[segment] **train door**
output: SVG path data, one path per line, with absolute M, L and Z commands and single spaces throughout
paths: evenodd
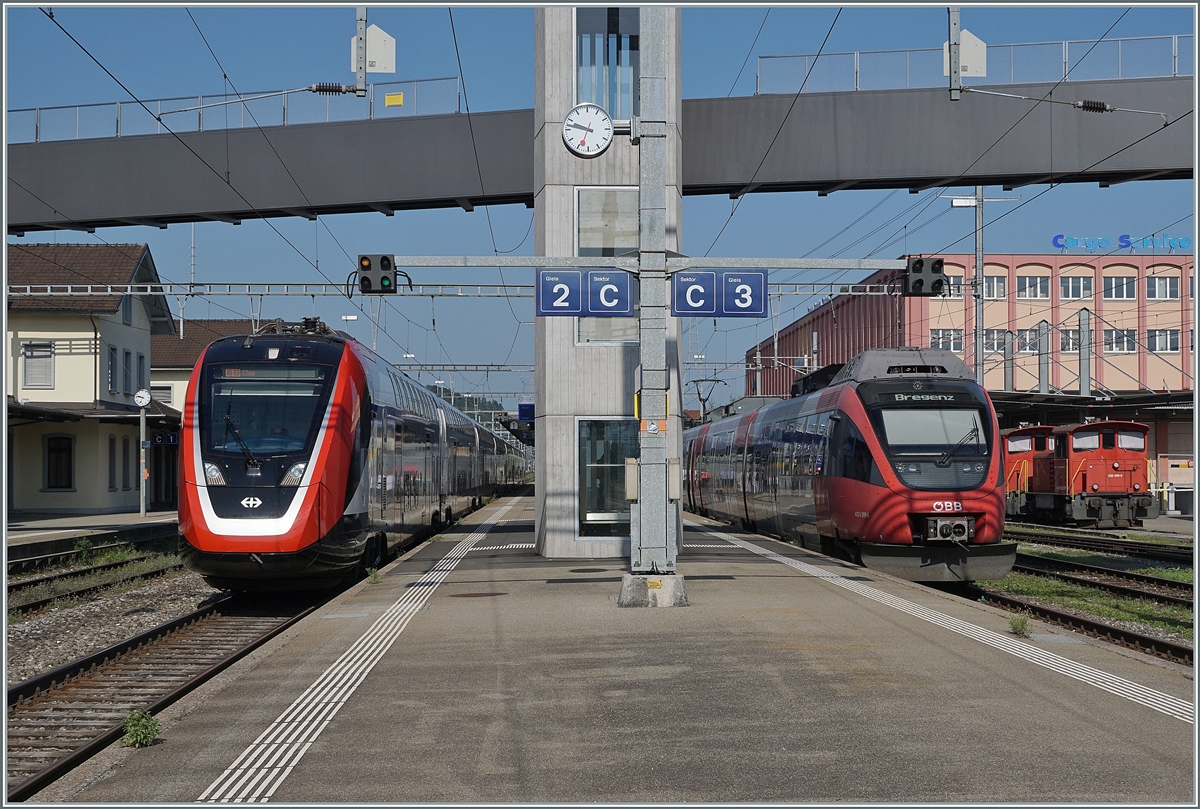
M 403 470 L 400 454 L 402 448 L 403 428 L 395 417 L 388 416 L 386 420 L 386 431 L 384 451 L 387 474 L 387 490 L 389 503 L 387 507 L 387 516 L 385 520 L 388 526 L 386 530 L 392 533 L 398 531 L 403 524 L 402 478 Z

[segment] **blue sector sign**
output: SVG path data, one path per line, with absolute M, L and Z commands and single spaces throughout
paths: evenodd
M 677 272 L 672 277 L 672 316 L 682 316 L 712 315 L 717 313 L 718 306 L 716 273 L 711 271 Z
M 632 308 L 630 274 L 624 271 L 615 270 L 609 271 L 588 271 L 587 314 L 594 316 L 632 316 Z
M 725 271 L 721 273 L 720 284 L 721 299 L 719 315 L 725 317 L 766 317 L 766 271 Z
M 577 270 L 539 270 L 536 291 L 536 315 L 541 316 L 578 316 L 583 314 L 582 273 Z

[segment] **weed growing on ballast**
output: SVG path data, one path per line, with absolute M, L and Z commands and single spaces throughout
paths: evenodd
M 367 580 L 369 584 L 377 584 L 383 581 L 376 568 L 367 568 L 368 577 Z

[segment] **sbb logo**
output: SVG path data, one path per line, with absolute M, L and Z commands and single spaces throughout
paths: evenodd
M 963 509 L 962 503 L 958 501 L 935 501 L 933 504 L 933 510 L 937 512 L 961 512 Z

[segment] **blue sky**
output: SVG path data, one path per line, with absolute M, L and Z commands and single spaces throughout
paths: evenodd
M 353 83 L 348 46 L 355 29 L 354 7 L 222 7 L 190 5 L 201 36 L 184 7 L 53 6 L 55 18 L 138 97 L 146 99 L 225 92 L 226 85 L 208 42 L 235 88 L 243 93 L 291 88 L 324 81 Z M 803 256 L 882 201 L 879 209 L 811 256 L 882 257 L 939 250 L 973 231 L 973 210 L 954 210 L 917 229 L 949 206 L 948 200 L 934 201 L 909 227 L 907 243 L 888 239 L 917 209 L 869 238 L 861 238 L 919 201 L 905 192 L 843 191 L 822 198 L 813 193 L 748 195 L 709 254 L 716 256 Z M 350 253 L 383 251 L 419 255 L 490 255 L 494 247 L 530 255 L 533 241 L 525 238 L 532 213 L 521 205 L 491 208 L 491 232 L 483 209 L 400 212 L 390 219 L 375 214 L 326 217 L 320 222 L 273 220 L 280 232 L 330 277 L 345 278 Z M 683 12 L 683 85 L 685 98 L 753 94 L 757 56 L 817 53 L 838 7 L 796 6 L 767 8 L 686 7 Z M 1194 212 L 1193 181 L 1127 183 L 1106 189 L 1084 184 L 1061 186 L 985 229 L 988 252 L 1049 252 L 1052 235 L 1152 234 Z M 396 362 L 406 350 L 429 362 L 532 363 L 531 300 L 514 302 L 514 311 L 499 300 L 425 300 L 391 302 L 379 351 Z M 5 7 L 6 107 L 15 109 L 129 100 L 125 92 L 35 7 Z M 533 106 L 533 9 L 456 6 L 453 15 L 466 92 L 472 112 Z M 962 25 L 990 44 L 1097 39 L 1112 27 L 1109 38 L 1193 33 L 1192 8 L 1125 6 L 1036 8 L 963 6 Z M 323 280 L 280 236 L 264 223 L 247 222 L 238 227 L 208 222 L 195 226 L 198 281 Z M 369 75 L 370 82 L 460 75 L 447 8 L 369 7 L 369 20 L 397 39 L 396 76 Z M 824 52 L 939 47 L 946 37 L 945 6 L 844 8 Z M 12 241 L 148 242 L 163 277 L 187 280 L 192 227 L 175 224 L 166 230 L 133 227 L 100 230 L 94 237 L 76 233 L 36 234 Z M 722 197 L 687 197 L 684 204 L 684 253 L 703 254 L 729 216 L 732 202 Z M 701 324 L 700 341 L 709 360 L 740 360 L 747 348 L 770 334 L 770 322 L 725 321 L 714 331 L 711 320 Z M 464 391 L 532 392 L 532 379 L 501 373 L 488 378 L 463 376 L 456 383 Z M 185 315 L 192 318 L 248 316 L 249 304 L 234 297 L 189 303 Z M 499 274 L 494 270 L 422 271 L 416 283 L 498 283 Z M 312 301 L 266 300 L 263 317 L 311 315 Z M 355 310 L 345 300 L 317 300 L 317 313 L 333 324 Z M 741 389 L 740 374 L 730 371 L 709 406 Z M 785 299 L 781 327 L 808 309 L 808 300 Z M 988 187 L 987 195 L 1029 198 L 1046 188 L 1033 185 L 1010 193 Z M 508 270 L 509 283 L 532 283 L 532 270 Z M 365 316 L 349 330 L 370 342 Z M 1172 229 L 1186 235 L 1195 228 L 1190 217 Z M 954 249 L 970 253 L 974 243 L 969 237 Z M 988 207 L 989 220 L 1003 204 Z

